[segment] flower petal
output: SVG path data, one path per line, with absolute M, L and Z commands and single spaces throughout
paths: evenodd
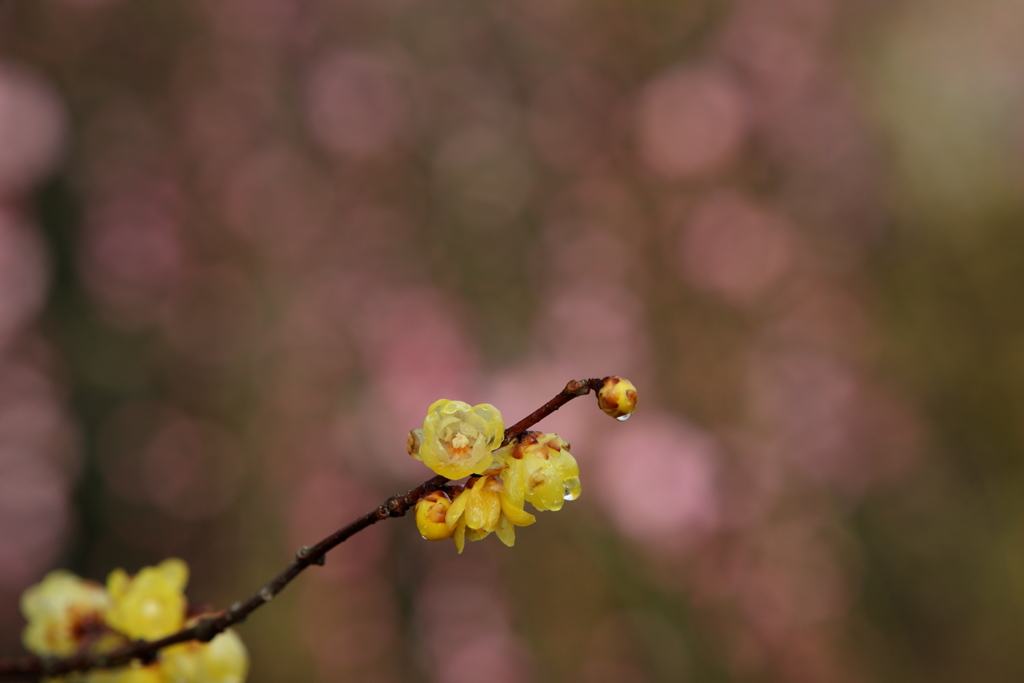
M 507 494 L 499 494 L 501 503 L 501 509 L 504 516 L 513 524 L 517 526 L 527 526 L 533 524 L 536 520 L 535 516 L 529 513 L 525 512 L 521 506 L 517 506 L 514 500 Z
M 464 550 L 466 526 L 464 517 L 459 517 L 458 522 L 455 526 L 452 538 L 454 539 L 458 554 L 462 554 L 463 550 Z
M 468 501 L 467 491 L 464 491 L 457 495 L 446 513 L 445 522 L 449 529 L 453 529 L 459 521 L 463 519 L 463 515 Z
M 500 522 L 495 532 L 498 537 L 506 546 L 511 547 L 515 544 L 515 537 L 514 526 L 506 516 L 502 515 Z

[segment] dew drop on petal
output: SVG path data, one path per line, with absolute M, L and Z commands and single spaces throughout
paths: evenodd
M 571 491 L 569 490 L 571 489 L 566 488 L 565 491 L 564 496 L 564 500 L 569 501 L 571 501 L 575 499 L 575 497 Z
M 615 418 L 616 420 L 624 422 L 624 421 L 628 420 L 632 413 L 628 413 Z

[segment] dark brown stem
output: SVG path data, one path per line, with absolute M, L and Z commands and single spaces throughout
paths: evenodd
M 152 661 L 161 650 L 172 645 L 193 640 L 207 642 L 231 626 L 242 622 L 254 611 L 274 598 L 299 574 L 311 565 L 324 565 L 326 553 L 355 534 L 384 519 L 403 516 L 424 496 L 442 487 L 450 481 L 439 474 L 403 495 L 391 497 L 376 509 L 360 517 L 312 546 L 304 546 L 296 553 L 296 557 L 285 569 L 246 599 L 235 603 L 228 609 L 202 619 L 190 627 L 156 641 L 136 641 L 104 655 L 79 654 L 64 658 L 48 658 L 33 656 L 0 661 L 0 679 L 15 680 L 31 680 L 97 669 L 113 668 L 125 665 L 133 660 Z M 560 393 L 528 416 L 505 430 L 503 446 L 574 398 L 599 389 L 604 380 L 571 380 Z
M 507 444 L 541 420 L 554 412 L 574 398 L 587 394 L 591 391 L 598 391 L 603 385 L 604 379 L 587 379 L 585 380 L 571 380 L 560 393 L 529 415 L 505 430 L 502 446 Z

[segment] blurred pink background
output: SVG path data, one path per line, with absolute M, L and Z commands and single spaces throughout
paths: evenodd
M 0 0 L 0 655 L 19 653 L 18 594 L 56 566 L 96 579 L 179 555 L 192 566 L 191 600 L 224 607 L 270 578 L 295 551 L 431 475 L 403 452 L 406 434 L 438 397 L 496 404 L 510 425 L 554 395 L 569 379 L 620 374 L 639 386 L 641 408 L 627 424 L 609 420 L 584 397 L 539 425 L 568 439 L 582 468 L 583 498 L 520 532 L 513 550 L 489 538 L 456 557 L 453 545 L 422 542 L 411 519 L 380 524 L 345 544 L 239 629 L 253 654 L 252 681 L 436 681 L 440 683 L 755 681 L 806 683 L 1017 681 L 1023 679 L 1024 529 L 1021 411 L 1024 407 L 1024 7 L 1016 1 L 750 0 L 430 0 Z

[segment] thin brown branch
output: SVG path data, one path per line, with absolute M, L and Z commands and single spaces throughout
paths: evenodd
M 274 598 L 299 574 L 311 565 L 324 565 L 326 553 L 357 533 L 382 520 L 405 515 L 422 497 L 444 486 L 450 480 L 438 475 L 404 494 L 387 499 L 382 505 L 353 521 L 314 545 L 302 547 L 286 568 L 249 597 L 234 604 L 228 609 L 202 619 L 190 627 L 156 641 L 136 641 L 104 655 L 83 653 L 64 658 L 51 658 L 32 656 L 0 661 L 0 680 L 36 680 L 70 673 L 123 666 L 134 660 L 153 661 L 161 650 L 172 645 L 193 640 L 207 642 L 228 628 L 244 621 L 254 611 Z M 529 415 L 505 430 L 502 446 L 507 444 L 541 420 L 575 398 L 602 387 L 603 379 L 571 380 L 560 393 Z
M 604 379 L 588 379 L 584 380 L 571 380 L 562 391 L 542 406 L 529 415 L 505 430 L 502 446 L 507 444 L 541 420 L 554 412 L 574 398 L 587 394 L 591 391 L 598 391 L 603 385 Z

